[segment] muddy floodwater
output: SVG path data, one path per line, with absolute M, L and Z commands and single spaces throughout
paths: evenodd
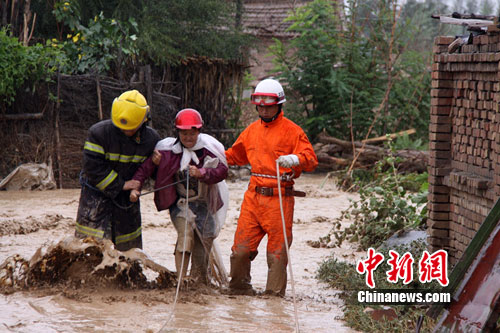
M 0 294 L 0 332 L 160 332 L 275 332 L 293 332 L 295 328 L 295 315 L 291 284 L 289 279 L 286 298 L 263 296 L 231 296 L 222 294 L 217 290 L 181 291 L 174 309 L 175 288 L 144 290 L 105 288 L 83 289 L 63 287 L 38 288 L 6 294 Z M 337 291 L 329 289 L 315 278 L 320 263 L 331 255 L 353 262 L 360 255 L 348 244 L 339 249 L 311 248 L 306 242 L 327 234 L 332 225 L 331 221 L 349 206 L 349 199 L 356 196 L 337 191 L 334 182 L 328 179 L 320 189 L 325 179 L 325 174 L 305 174 L 297 181 L 296 188 L 307 192 L 307 198 L 296 198 L 291 259 L 295 283 L 296 300 L 299 328 L 301 332 L 352 332 L 342 321 L 341 301 L 337 297 Z M 47 246 L 73 235 L 80 189 L 34 192 L 0 191 L 0 264 L 10 257 L 17 254 L 29 261 L 38 248 Z M 141 198 L 144 252 L 157 263 L 171 270 L 175 270 L 173 251 L 176 239 L 176 233 L 166 212 L 158 213 L 154 207 L 152 194 Z M 230 193 L 230 202 L 227 220 L 217 240 L 221 255 L 227 271 L 229 271 L 229 256 L 241 204 L 247 181 L 228 182 Z M 252 264 L 252 282 L 255 289 L 262 291 L 265 286 L 267 272 L 266 255 L 266 237 L 259 246 L 259 254 Z

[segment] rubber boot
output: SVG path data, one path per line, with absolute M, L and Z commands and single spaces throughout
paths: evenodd
M 184 261 L 182 269 L 182 273 L 181 272 L 181 268 L 183 252 L 177 251 L 175 253 L 175 262 L 177 275 L 178 281 L 180 281 L 184 278 L 186 277 L 188 267 L 190 258 L 190 253 L 188 252 L 184 252 Z M 182 278 L 181 275 L 181 273 L 182 274 Z
M 286 270 L 287 262 L 287 257 L 285 252 L 277 256 L 275 253 L 267 253 L 268 273 L 265 294 L 280 296 L 284 296 L 285 295 L 287 280 L 287 274 Z
M 231 294 L 242 295 L 254 295 L 256 294 L 252 287 L 251 283 L 251 277 L 250 273 L 251 267 L 251 260 L 253 260 L 257 254 L 257 252 L 251 254 L 248 250 L 239 248 L 235 251 L 233 251 L 230 257 L 230 272 L 231 280 L 229 284 L 229 291 Z
M 193 248 L 192 257 L 191 276 L 195 281 L 204 285 L 208 285 L 209 280 L 208 275 L 208 271 L 209 257 L 213 242 L 213 238 L 205 238 L 202 242 L 196 233 L 194 239 L 194 244 Z

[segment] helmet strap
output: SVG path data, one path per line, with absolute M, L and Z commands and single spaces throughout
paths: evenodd
M 278 104 L 278 110 L 276 114 L 273 117 L 269 118 L 260 117 L 263 122 L 268 123 L 272 122 L 273 121 L 278 117 L 282 110 L 282 104 Z M 258 109 L 256 105 L 256 109 L 258 112 Z

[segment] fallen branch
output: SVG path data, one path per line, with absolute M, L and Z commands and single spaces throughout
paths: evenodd
M 320 144 L 315 145 L 316 153 L 321 166 L 333 168 L 336 166 L 344 167 L 350 164 L 354 163 L 353 167 L 359 168 L 368 167 L 372 165 L 376 162 L 391 154 L 401 159 L 401 162 L 396 163 L 398 170 L 412 172 L 426 172 L 429 158 L 429 153 L 425 151 L 405 149 L 392 152 L 388 149 L 356 141 L 351 142 L 333 137 L 324 132 L 317 136 Z M 353 157 L 353 146 L 357 154 Z M 335 145 L 338 149 L 332 149 L 331 145 Z M 321 143 L 326 144 L 321 147 Z M 339 156 L 331 156 L 334 154 Z
M 414 128 L 403 131 L 373 138 L 366 139 L 361 141 L 361 142 L 368 143 L 375 143 L 382 142 L 388 140 L 388 138 L 393 139 L 395 139 L 400 136 L 407 135 L 415 134 L 416 130 Z
M 43 112 L 41 113 L 32 113 L 12 114 L 0 114 L 0 120 L 35 120 L 42 119 L 44 114 Z

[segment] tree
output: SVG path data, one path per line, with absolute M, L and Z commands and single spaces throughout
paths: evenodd
M 409 48 L 418 31 L 418 25 L 408 19 L 401 19 L 402 10 L 394 0 L 375 0 L 359 2 L 355 0 L 348 1 L 344 24 L 338 24 L 331 2 L 324 0 L 317 0 L 299 9 L 288 18 L 292 23 L 290 29 L 300 34 L 287 46 L 277 41 L 272 50 L 276 57 L 277 69 L 282 72 L 281 79 L 287 83 L 287 93 L 291 102 L 287 107 L 288 114 L 306 128 L 309 135 L 314 136 L 324 129 L 331 135 L 342 138 L 363 139 L 367 134 L 382 135 L 388 130 L 396 131 L 413 127 L 418 129 L 423 138 L 428 130 L 429 89 L 430 83 L 430 51 L 423 54 Z M 289 49 L 294 50 L 293 56 L 289 56 Z M 341 25 L 346 30 L 338 30 Z
M 495 7 L 492 1 L 488 0 L 483 0 L 479 12 L 479 14 L 486 15 L 494 15 L 495 11 Z

